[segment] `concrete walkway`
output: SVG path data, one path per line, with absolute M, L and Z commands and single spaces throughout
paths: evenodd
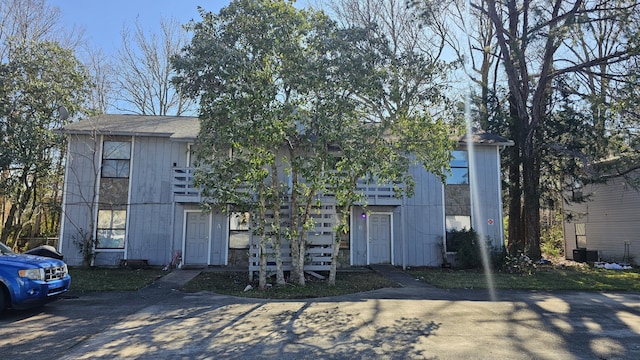
M 419 280 L 412 277 L 406 273 L 396 268 L 395 266 L 387 264 L 377 264 L 369 266 L 372 270 L 389 279 L 395 282 L 399 285 L 404 288 L 413 288 L 432 289 L 436 289 L 436 288 Z
M 203 270 L 199 269 L 177 269 L 173 270 L 156 281 L 147 288 L 154 289 L 167 290 L 171 289 L 175 290 L 179 289 L 199 275 Z

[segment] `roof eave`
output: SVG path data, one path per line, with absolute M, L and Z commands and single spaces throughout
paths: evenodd
M 477 141 L 472 142 L 473 147 L 474 146 L 514 146 L 515 144 L 514 142 L 509 140 L 510 141 L 505 141 L 485 142 L 475 142 Z M 465 140 L 461 140 L 457 143 L 460 145 L 468 146 L 469 144 L 470 143 Z
M 98 135 L 121 136 L 135 136 L 158 137 L 172 137 L 173 133 L 159 132 L 139 132 L 123 131 L 101 130 L 67 130 L 62 128 L 60 129 L 54 129 L 53 132 L 68 135 Z

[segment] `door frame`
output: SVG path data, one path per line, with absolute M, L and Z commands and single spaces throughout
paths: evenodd
M 395 265 L 394 260 L 394 237 L 393 216 L 393 212 L 389 211 L 372 211 L 367 213 L 366 224 L 366 237 L 367 265 L 371 265 L 370 254 L 370 215 L 389 215 L 390 223 L 390 229 L 389 227 L 390 235 L 390 261 L 391 265 Z
M 185 262 L 186 258 L 186 239 L 187 223 L 188 213 L 205 213 L 201 210 L 194 210 L 186 209 L 183 211 L 182 242 L 182 265 L 191 265 Z M 211 264 L 211 237 L 212 227 L 212 212 L 207 216 L 208 220 L 207 245 L 207 265 Z

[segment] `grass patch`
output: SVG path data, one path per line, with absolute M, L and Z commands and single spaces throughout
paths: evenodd
M 552 267 L 543 267 L 534 271 L 532 275 L 520 275 L 498 272 L 493 272 L 493 277 L 495 288 L 500 289 L 523 290 L 564 290 L 587 291 L 640 291 L 640 269 L 622 271 L 583 267 L 556 268 Z M 439 288 L 456 289 L 483 289 L 487 288 L 485 275 L 482 271 L 472 270 L 425 269 L 407 271 L 414 277 Z
M 326 281 L 310 277 L 304 287 L 288 284 L 284 286 L 273 286 L 262 291 L 258 290 L 256 282 L 252 283 L 253 290 L 245 292 L 245 287 L 249 284 L 247 272 L 229 272 L 205 271 L 183 287 L 186 291 L 209 291 L 222 294 L 245 297 L 276 299 L 299 299 L 336 296 L 385 288 L 397 287 L 396 283 L 372 271 L 338 271 L 335 287 L 327 285 Z M 620 271 L 583 267 L 567 267 L 541 266 L 531 275 L 518 275 L 500 272 L 493 273 L 494 284 L 497 289 L 526 290 L 547 290 L 551 291 L 564 290 L 587 291 L 640 291 L 640 269 Z M 69 268 L 72 279 L 71 292 L 131 291 L 138 290 L 150 284 L 165 274 L 161 269 L 150 269 L 136 270 L 116 268 L 93 268 L 89 269 Z M 458 270 L 434 268 L 406 270 L 410 275 L 425 282 L 440 288 L 455 289 L 483 289 L 487 287 L 484 272 L 475 270 Z
M 251 283 L 254 289 L 244 292 L 245 287 L 249 284 L 247 272 L 204 272 L 188 283 L 182 288 L 192 291 L 209 291 L 222 294 L 245 297 L 276 299 L 299 299 L 335 296 L 398 286 L 394 282 L 372 271 L 338 271 L 336 278 L 336 286 L 329 286 L 326 281 L 313 278 L 308 278 L 304 287 L 288 284 L 281 286 L 272 286 L 262 291 L 257 289 L 257 282 Z
M 138 269 L 134 270 L 130 269 L 112 268 L 92 268 L 88 269 L 74 268 L 70 268 L 69 272 L 72 278 L 70 291 L 79 292 L 127 291 L 133 291 L 138 290 L 150 284 L 164 274 L 161 269 Z

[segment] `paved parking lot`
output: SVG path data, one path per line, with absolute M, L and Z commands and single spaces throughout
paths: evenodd
M 175 290 L 176 283 L 161 283 L 144 290 L 126 293 L 95 293 L 62 299 L 43 308 L 29 311 L 11 311 L 0 318 L 0 359 L 319 359 L 640 359 L 640 293 L 498 292 L 498 301 L 489 301 L 485 291 L 447 291 L 418 286 L 383 290 L 333 298 L 291 301 L 269 301 L 230 297 L 207 293 L 188 293 Z

